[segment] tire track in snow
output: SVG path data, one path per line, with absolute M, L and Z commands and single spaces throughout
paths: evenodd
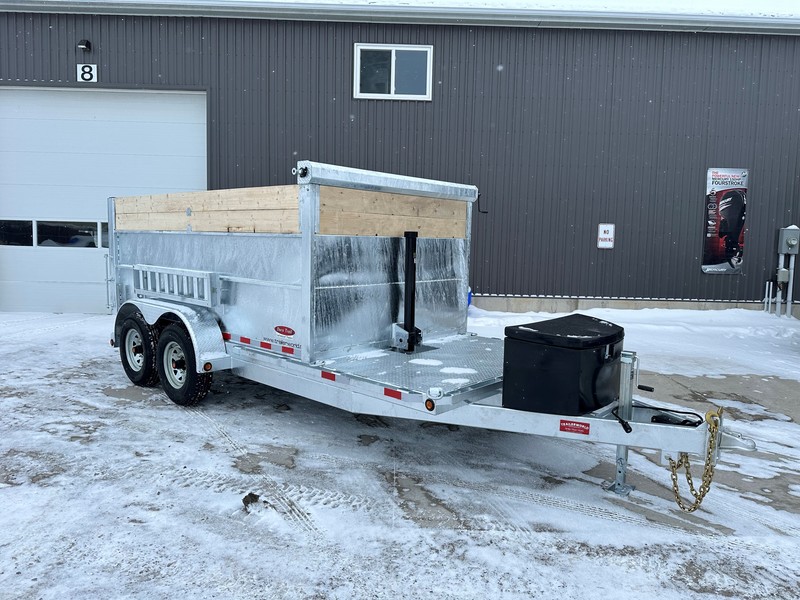
M 275 488 L 288 497 L 295 503 L 299 502 L 307 506 L 335 509 L 348 509 L 356 511 L 369 511 L 374 509 L 377 504 L 375 500 L 364 496 L 309 486 L 301 484 L 279 483 Z M 223 474 L 207 472 L 196 470 L 182 470 L 175 479 L 176 484 L 186 488 L 200 485 L 205 488 L 218 493 L 233 492 L 243 495 L 252 491 L 252 475 L 244 474 Z
M 281 485 L 266 474 L 252 475 L 246 475 L 254 485 L 254 489 L 248 490 L 266 498 L 270 505 L 292 525 L 305 533 L 317 535 L 321 533 L 310 515 L 305 511 L 288 495 L 281 489 Z M 239 444 L 217 421 L 210 417 L 202 409 L 186 406 L 185 411 L 205 423 L 207 428 L 220 437 L 228 444 L 238 458 L 245 462 L 252 462 L 247 449 Z M 260 465 L 257 464 L 250 465 L 255 469 Z
M 430 471 L 409 470 L 405 464 L 402 469 L 406 475 L 418 478 L 424 483 L 433 483 L 448 486 L 470 492 L 478 492 L 501 522 L 497 530 L 516 532 L 532 532 L 528 525 L 514 519 L 513 512 L 503 508 L 508 498 L 576 513 L 604 520 L 629 524 L 633 523 L 650 528 L 671 532 L 686 532 L 680 527 L 649 521 L 643 517 L 623 510 L 617 511 L 607 508 L 589 504 L 550 494 L 524 490 L 501 484 L 487 484 L 465 481 L 440 472 Z M 381 469 L 381 462 L 366 462 L 314 453 L 313 458 L 331 463 L 336 466 L 363 469 L 367 466 Z M 459 462 L 456 466 L 466 470 L 474 468 Z M 448 462 L 448 466 L 453 466 L 452 462 Z

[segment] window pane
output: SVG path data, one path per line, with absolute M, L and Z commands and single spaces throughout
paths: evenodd
M 97 222 L 52 222 L 38 221 L 37 226 L 38 245 L 54 247 L 97 247 Z
M 33 221 L 0 220 L 0 245 L 29 246 L 33 246 Z
M 395 60 L 395 93 L 406 95 L 419 95 L 423 96 L 428 93 L 427 86 L 428 75 L 427 77 L 428 55 L 426 51 L 410 50 L 397 50 Z
M 361 50 L 360 59 L 360 74 L 359 89 L 360 93 L 369 94 L 390 94 L 391 50 Z
M 108 223 L 104 222 L 101 223 L 102 239 L 102 247 L 107 248 L 109 247 L 109 230 Z

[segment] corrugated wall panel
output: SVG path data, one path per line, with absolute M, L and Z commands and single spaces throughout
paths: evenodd
M 776 228 L 800 221 L 800 43 L 798 37 L 622 31 L 294 22 L 225 19 L 26 14 L 0 14 L 1 39 L 13 41 L 0 51 L 0 85 L 75 86 L 75 64 L 95 61 L 100 67 L 100 87 L 206 90 L 208 99 L 210 188 L 289 184 L 293 163 L 302 158 L 479 185 L 487 215 L 474 214 L 472 286 L 476 292 L 497 294 L 737 300 L 757 300 L 775 267 Z M 751 168 L 744 276 L 714 276 L 701 273 L 705 175 L 708 167 Z M 429 44 L 434 45 L 433 102 L 352 99 L 354 42 Z M 603 221 L 616 224 L 616 248 L 596 249 L 597 225 Z M 77 41 L 86 37 L 95 45 L 88 55 L 76 49 Z

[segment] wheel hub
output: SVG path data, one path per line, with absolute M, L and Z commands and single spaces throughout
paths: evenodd
M 144 354 L 143 342 L 140 333 L 134 329 L 130 329 L 127 333 L 125 339 L 126 358 L 131 369 L 137 372 L 143 368 L 145 359 Z
M 170 342 L 165 349 L 164 354 L 164 369 L 169 385 L 176 389 L 180 388 L 185 384 L 187 374 L 186 367 L 186 358 L 183 350 L 179 344 L 175 342 Z

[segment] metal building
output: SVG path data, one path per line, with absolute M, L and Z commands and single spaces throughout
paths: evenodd
M 473 184 L 481 190 L 481 213 L 474 218 L 471 287 L 479 295 L 569 298 L 699 300 L 722 302 L 760 302 L 766 281 L 774 276 L 777 230 L 800 220 L 800 14 L 767 16 L 640 15 L 499 8 L 440 9 L 380 2 L 287 4 L 272 2 L 137 2 L 0 0 L 0 297 L 0 310 L 105 310 L 104 222 L 106 197 L 159 192 L 284 184 L 292 181 L 291 168 L 299 158 Z M 707 170 L 720 167 L 748 170 L 749 184 L 741 273 L 720 275 L 702 272 Z M 603 225 L 613 225 L 613 248 L 598 248 Z

